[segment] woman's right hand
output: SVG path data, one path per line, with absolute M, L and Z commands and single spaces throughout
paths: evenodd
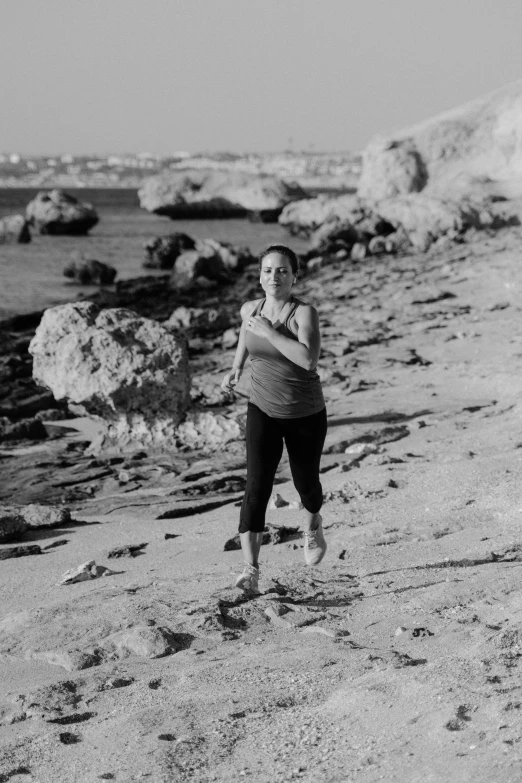
M 233 392 L 234 388 L 239 381 L 242 373 L 242 370 L 238 368 L 234 368 L 225 375 L 221 384 L 221 389 L 226 392 Z

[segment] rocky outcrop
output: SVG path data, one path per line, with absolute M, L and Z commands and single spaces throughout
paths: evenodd
M 66 266 L 63 271 L 64 276 L 81 285 L 109 285 L 113 283 L 117 274 L 117 270 L 111 266 L 94 259 L 74 259 Z
M 200 218 L 227 218 L 248 216 L 268 222 L 277 220 L 284 206 L 293 200 L 305 198 L 307 194 L 297 185 L 287 183 L 275 177 L 248 174 L 228 171 L 196 170 L 173 171 L 152 177 L 145 182 L 139 192 L 141 206 L 149 211 L 175 219 Z
M 4 217 L 0 219 L 0 244 L 15 243 L 20 243 L 25 244 L 31 242 L 31 237 L 28 223 L 23 215 L 16 214 Z
M 315 198 L 295 201 L 285 206 L 280 215 L 278 222 L 292 234 L 307 236 L 325 223 L 335 220 L 349 219 L 354 208 L 358 203 L 357 198 L 352 195 L 332 196 L 321 195 Z
M 236 419 L 207 411 L 199 412 L 197 411 L 188 415 L 186 421 L 182 423 L 178 429 L 178 444 L 191 449 L 203 449 L 211 451 L 221 448 L 226 444 L 232 441 L 242 440 L 244 436 L 244 430 Z
M 375 200 L 387 199 L 396 195 L 422 191 L 428 180 L 426 166 L 412 139 L 396 140 L 377 139 L 366 148 L 363 154 L 363 168 L 357 194 L 362 198 L 369 198 Z
M 50 389 L 57 400 L 66 399 L 75 411 L 92 417 L 100 428 L 100 439 L 92 447 L 93 451 L 115 447 L 120 450 L 140 448 L 168 448 L 173 446 L 176 428 L 183 418 L 190 402 L 190 380 L 185 339 L 156 322 L 124 309 L 100 309 L 90 301 L 63 305 L 46 310 L 29 348 L 34 360 L 33 376 L 37 383 Z
M 182 252 L 195 248 L 195 241 L 189 236 L 181 232 L 176 232 L 166 236 L 157 237 L 148 241 L 144 246 L 145 252 L 145 258 L 143 264 L 144 268 L 163 269 L 171 270 L 176 260 Z
M 377 200 L 428 188 L 430 192 L 444 195 L 472 193 L 478 189 L 482 193 L 502 192 L 503 186 L 522 193 L 522 79 L 462 106 L 443 113 L 414 126 L 397 132 L 388 138 L 372 141 L 363 153 L 363 168 L 358 192 L 361 197 Z
M 93 206 L 88 203 L 81 203 L 75 198 L 62 190 L 56 189 L 49 191 L 41 191 L 36 196 L 27 206 L 26 211 L 27 222 L 41 234 L 58 235 L 83 235 L 88 233 L 90 229 L 98 223 L 99 218 Z
M 220 241 L 210 238 L 196 241 L 195 248 L 202 257 L 209 258 L 219 258 L 222 263 L 227 270 L 237 272 L 241 272 L 246 266 L 258 262 L 247 247 L 236 246 L 230 243 Z
M 184 330 L 188 332 L 200 334 L 217 333 L 221 333 L 230 326 L 230 318 L 227 312 L 210 308 L 196 308 L 181 306 L 174 310 L 168 320 L 164 322 L 164 326 Z
M 444 199 L 424 193 L 403 195 L 371 203 L 360 200 L 349 212 L 343 205 L 339 212 L 343 217 L 332 217 L 311 234 L 309 256 L 333 256 L 343 252 L 354 260 L 361 260 L 367 256 L 401 252 L 412 250 L 424 252 L 437 242 L 462 241 L 468 230 L 494 229 L 518 223 L 518 218 L 507 213 L 503 214 L 488 201 L 461 200 Z

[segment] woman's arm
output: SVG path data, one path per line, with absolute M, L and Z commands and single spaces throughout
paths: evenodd
M 247 302 L 242 307 L 240 312 L 242 320 L 238 342 L 232 368 L 225 376 L 220 387 L 225 391 L 231 392 L 234 386 L 238 383 L 245 363 L 248 356 L 248 351 L 246 345 L 246 333 L 245 324 L 247 319 L 255 308 L 256 302 Z
M 308 370 L 314 370 L 319 358 L 321 345 L 318 314 L 314 307 L 307 305 L 302 305 L 297 308 L 294 318 L 297 325 L 297 341 L 287 337 L 278 332 L 267 319 L 262 316 L 254 316 L 246 319 L 247 329 L 269 340 L 271 344 L 287 358 L 298 366 Z

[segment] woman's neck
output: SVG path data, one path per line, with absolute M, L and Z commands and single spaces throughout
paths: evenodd
M 267 293 L 263 307 L 263 312 L 269 319 L 273 321 L 278 319 L 287 303 L 292 300 L 292 294 L 290 294 L 284 299 L 279 299 Z

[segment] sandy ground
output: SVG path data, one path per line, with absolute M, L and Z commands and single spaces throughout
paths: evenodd
M 243 444 L 232 444 L 217 455 L 138 456 L 123 463 L 89 459 L 73 435 L 2 450 L 2 502 L 68 502 L 74 509 L 73 525 L 26 534 L 25 541 L 47 547 L 41 555 L 0 561 L 0 781 L 54 783 L 93 781 L 337 781 L 417 783 L 518 783 L 522 778 L 522 540 L 520 535 L 522 436 L 520 420 L 521 353 L 522 230 L 508 229 L 441 253 L 375 261 L 346 269 L 346 261 L 329 266 L 301 283 L 301 295 L 318 305 L 325 343 L 321 364 L 330 422 L 322 475 L 326 498 L 323 513 L 329 552 L 319 568 L 305 567 L 301 533 L 262 548 L 262 595 L 248 601 L 231 586 L 241 564 L 241 552 L 223 548 L 235 534 L 245 466 Z M 110 576 L 67 586 L 57 584 L 65 571 L 91 559 L 116 571 Z M 198 362 L 217 384 L 233 353 L 219 352 Z M 268 512 L 270 525 L 298 528 L 300 512 L 287 506 Z M 297 500 L 283 460 L 276 489 L 286 502 Z M 112 547 L 147 542 L 137 557 L 107 558 Z

